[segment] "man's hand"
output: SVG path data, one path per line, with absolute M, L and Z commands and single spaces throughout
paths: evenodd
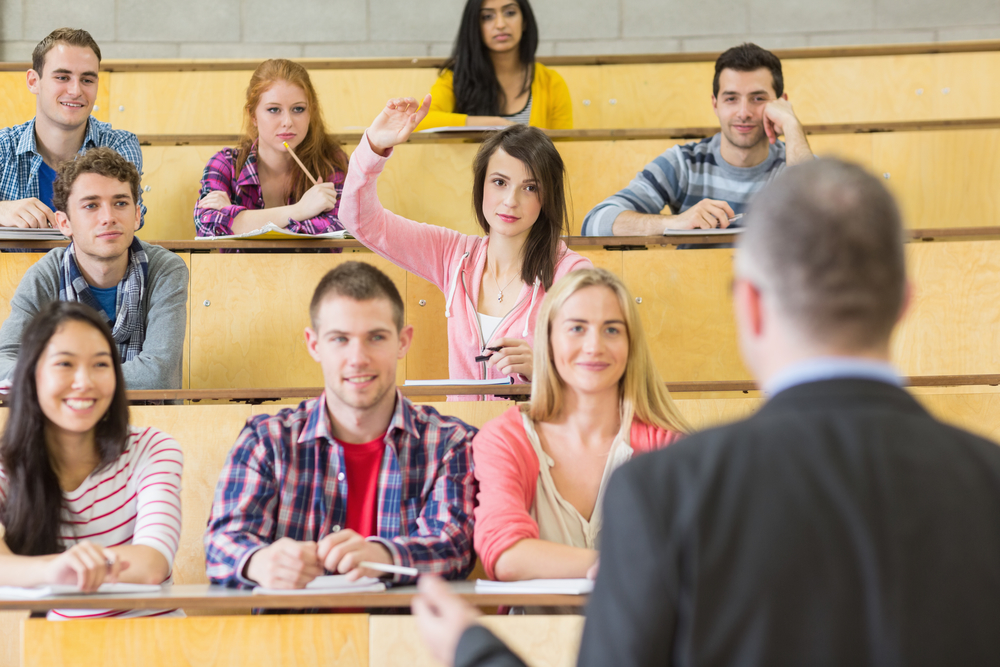
M 667 218 L 667 229 L 705 229 L 728 228 L 730 218 L 735 216 L 733 209 L 727 202 L 720 200 L 703 199 L 693 206 L 680 214 Z
M 318 547 L 318 554 L 324 568 L 329 571 L 341 574 L 348 574 L 348 581 L 354 581 L 364 576 L 375 577 L 384 576 L 382 572 L 357 567 L 362 562 L 366 561 L 393 565 L 392 555 L 381 543 L 367 540 L 353 530 L 345 529 L 321 538 Z
M 779 98 L 768 103 L 764 108 L 763 119 L 764 129 L 771 145 L 777 141 L 778 136 L 787 135 L 790 130 L 797 129 L 801 132 L 801 125 L 794 112 L 791 104 L 787 99 Z
M 205 195 L 198 203 L 199 207 L 215 210 L 220 210 L 231 205 L 231 200 L 225 191 L 212 191 Z
M 57 228 L 54 212 L 46 205 L 37 198 L 28 198 L 26 199 L 0 202 L 0 226 L 9 227 L 32 228 Z
M 278 540 L 269 546 L 259 550 L 252 555 L 246 569 L 247 578 L 267 588 L 286 589 L 300 589 L 317 577 L 323 575 L 323 568 L 317 553 L 318 547 L 316 542 L 300 542 L 286 537 Z
M 426 574 L 421 576 L 417 584 L 419 594 L 412 599 L 411 610 L 416 618 L 421 636 L 432 654 L 439 662 L 449 666 L 453 665 L 457 646 L 462 635 L 469 626 L 476 622 L 479 612 L 451 592 L 445 582 L 436 576 Z

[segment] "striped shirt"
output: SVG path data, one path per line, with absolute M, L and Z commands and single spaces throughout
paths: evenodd
M 43 159 L 37 148 L 35 133 L 35 119 L 19 125 L 0 129 L 0 201 L 11 201 L 40 197 L 39 172 Z M 101 122 L 90 116 L 83 144 L 77 153 L 82 154 L 92 147 L 111 147 L 134 165 L 142 176 L 142 155 L 140 146 L 136 135 L 128 131 L 112 129 L 110 123 Z M 140 229 L 143 222 L 146 209 L 142 203 L 141 188 L 138 203 L 142 214 Z
M 775 177 L 785 165 L 785 145 L 781 140 L 770 145 L 768 157 L 761 163 L 753 167 L 735 167 L 726 162 L 721 155 L 721 133 L 710 138 L 691 143 L 673 146 L 647 165 L 626 188 L 607 198 L 588 213 L 583 222 L 582 234 L 586 236 L 613 236 L 613 221 L 624 211 L 634 211 L 646 214 L 659 214 L 668 206 L 672 215 L 681 214 L 705 198 L 726 201 L 732 207 L 735 214 L 743 213 L 753 196 Z M 741 226 L 738 220 L 732 227 Z
M 522 110 L 514 114 L 508 115 L 501 115 L 500 117 L 513 123 L 518 124 L 528 124 L 530 119 L 532 103 L 532 98 L 529 91 L 529 96 L 525 106 Z
M 256 143 L 242 168 L 238 174 L 236 170 L 238 151 L 227 147 L 210 158 L 203 172 L 199 200 L 212 191 L 222 191 L 229 197 L 231 205 L 218 210 L 201 207 L 196 203 L 194 211 L 194 221 L 198 238 L 233 235 L 232 224 L 236 216 L 243 211 L 264 209 L 265 205 L 257 167 Z M 344 229 L 337 216 L 345 177 L 345 172 L 335 171 L 326 177 L 326 181 L 334 184 L 338 199 L 334 208 L 315 217 L 301 221 L 291 220 L 286 227 L 287 231 L 305 234 L 319 234 Z M 287 204 L 295 204 L 290 196 Z
M 61 545 L 67 549 L 81 541 L 89 541 L 101 546 L 143 545 L 153 548 L 163 555 L 171 568 L 179 544 L 181 525 L 181 502 L 180 498 L 183 457 L 180 447 L 171 437 L 153 428 L 140 428 L 132 426 L 125 451 L 111 464 L 90 474 L 77 490 L 63 493 L 64 507 L 60 535 Z M 48 617 L 52 620 L 79 618 L 127 618 L 166 615 L 176 612 L 149 610 L 64 610 L 52 610 Z M 8 491 L 8 480 L 0 467 L 0 513 L 4 508 Z
M 255 585 L 242 574 L 252 554 L 285 536 L 297 541 L 316 541 L 346 525 L 348 492 L 343 448 L 332 435 L 324 394 L 272 415 L 262 415 L 250 418 L 230 453 L 221 474 L 205 536 L 207 574 L 213 583 L 236 587 Z M 477 491 L 472 469 L 471 440 L 478 430 L 453 417 L 443 416 L 430 406 L 415 405 L 397 392 L 396 406 L 384 438 L 386 444 L 379 472 L 377 494 L 377 534 L 366 538 L 384 545 L 395 563 L 450 578 L 464 578 L 472 569 L 473 510 Z M 393 581 L 412 583 L 414 578 L 395 575 Z

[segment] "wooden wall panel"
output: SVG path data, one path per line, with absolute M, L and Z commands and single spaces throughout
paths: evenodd
M 23 620 L 28 618 L 30 612 L 6 611 L 0 613 L 0 667 L 19 667 L 21 655 L 21 636 L 20 627 Z
M 131 423 L 138 426 L 152 426 L 172 436 L 180 445 L 184 454 L 184 471 L 182 485 L 182 529 L 180 543 L 174 564 L 173 577 L 175 585 L 208 583 L 202 539 L 210 512 L 216 486 L 226 457 L 251 414 L 250 406 L 243 404 L 228 405 L 144 406 L 131 408 Z
M 370 253 L 338 255 L 290 254 L 197 254 L 192 257 L 191 370 L 191 389 L 306 386 L 323 386 L 320 366 L 306 352 L 303 329 L 309 324 L 308 306 L 314 289 L 323 275 L 343 261 L 363 261 L 374 265 L 390 276 L 402 294 L 406 294 L 405 271 Z M 405 377 L 405 358 L 398 365 L 397 382 L 402 383 Z
M 244 617 L 206 617 L 179 619 L 156 619 L 96 620 L 85 623 L 57 623 L 40 620 L 26 620 L 24 628 L 24 667 L 59 665 L 66 667 L 101 665 L 106 667 L 142 665 L 146 667 L 174 666 L 209 667 L 248 667 L 280 665 L 290 667 L 366 667 L 369 663 L 369 637 L 368 616 L 361 614 L 334 615 L 279 615 Z
M 196 234 L 193 218 L 194 206 L 198 198 L 202 173 L 208 161 L 223 146 L 143 146 L 143 171 L 142 186 L 149 189 L 142 194 L 147 210 L 144 226 L 137 235 L 144 241 L 194 239 Z
M 898 328 L 892 344 L 893 355 L 904 375 L 1000 374 L 1000 300 L 997 295 L 1000 282 L 1000 242 L 996 241 L 907 244 L 908 271 L 913 283 L 913 292 L 909 311 Z
M 645 251 L 623 252 L 624 280 L 635 298 L 640 299 L 639 309 L 646 335 L 652 348 L 655 363 L 666 381 L 727 380 L 750 380 L 750 375 L 741 362 L 738 351 L 731 302 L 732 257 L 734 251 L 730 249 L 710 249 L 682 251 L 651 249 Z
M 884 182 L 899 200 L 907 226 L 917 228 L 988 226 L 1000 225 L 1000 129 L 940 131 L 914 133 L 881 133 L 873 136 L 874 166 L 875 173 L 889 177 Z
M 575 664 L 583 629 L 584 616 L 576 615 L 556 616 L 487 616 L 480 619 L 481 623 L 493 632 L 523 658 L 530 667 L 570 667 Z M 411 616 L 371 616 L 369 620 L 370 628 L 370 667 L 436 667 L 440 665 L 429 653 L 421 640 L 415 619 Z
M 447 319 L 444 314 L 445 304 L 445 295 L 434 285 L 428 281 L 412 274 L 406 274 L 406 323 L 414 327 L 414 339 L 405 359 L 407 379 L 445 379 L 449 377 L 448 356 L 449 344 L 447 334 Z
M 4 320 L 10 315 L 11 309 L 10 302 L 22 277 L 27 270 L 44 256 L 43 252 L 37 253 L 0 253 L 0 321 Z

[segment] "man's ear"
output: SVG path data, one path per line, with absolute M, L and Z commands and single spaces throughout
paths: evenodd
M 57 227 L 66 237 L 72 237 L 72 228 L 68 216 L 62 211 L 54 211 Z
M 406 325 L 399 333 L 399 345 L 400 343 L 399 352 L 396 358 L 401 359 L 405 356 L 413 341 L 414 327 L 411 325 Z
M 315 362 L 321 362 L 321 360 L 317 348 L 319 340 L 319 337 L 315 330 L 310 327 L 305 327 L 304 334 L 308 352 Z
M 142 214 L 140 205 L 136 204 L 135 207 L 135 218 L 134 231 L 136 232 L 140 229 L 142 222 Z
M 763 311 L 762 293 L 758 287 L 748 280 L 736 278 L 734 282 L 733 295 L 737 324 L 749 338 L 757 338 L 761 336 L 765 327 L 765 315 Z
M 38 86 L 40 75 L 34 69 L 29 69 L 26 74 L 26 80 L 27 86 L 30 92 L 35 95 L 39 94 Z

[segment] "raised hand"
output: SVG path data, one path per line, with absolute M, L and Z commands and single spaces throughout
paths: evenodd
M 396 98 L 389 100 L 368 129 L 366 133 L 370 145 L 373 151 L 384 156 L 387 151 L 394 146 L 405 142 L 418 124 L 422 121 L 429 111 L 431 100 L 429 93 L 419 105 L 415 98 Z
M 764 109 L 763 120 L 764 129 L 770 143 L 774 144 L 779 136 L 787 134 L 787 130 L 792 126 L 798 127 L 800 124 L 792 108 L 791 104 L 787 99 L 779 98 L 768 103 Z

